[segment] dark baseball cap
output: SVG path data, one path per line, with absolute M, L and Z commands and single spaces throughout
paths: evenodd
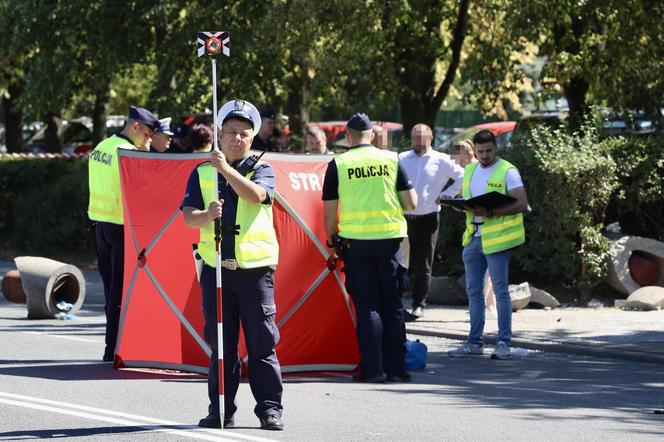
M 276 118 L 276 114 L 274 110 L 271 107 L 267 106 L 260 112 L 260 117 L 263 119 L 270 119 L 274 120 Z
M 159 128 L 161 124 L 158 118 L 148 110 L 143 108 L 134 106 L 130 106 L 128 116 L 129 119 L 138 121 L 144 124 L 153 131 Z
M 348 128 L 361 132 L 369 130 L 373 128 L 371 121 L 368 116 L 364 113 L 357 113 L 352 116 L 350 120 L 348 120 L 347 125 Z

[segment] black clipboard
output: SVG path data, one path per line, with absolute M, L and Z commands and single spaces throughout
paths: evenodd
M 488 210 L 492 210 L 505 205 L 510 204 L 516 201 L 516 198 L 509 195 L 494 191 L 468 199 L 463 198 L 441 199 L 441 204 L 461 209 L 465 206 L 476 207 L 482 207 Z

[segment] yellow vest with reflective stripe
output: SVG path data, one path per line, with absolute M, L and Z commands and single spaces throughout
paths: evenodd
M 239 234 L 235 238 L 235 258 L 239 267 L 244 269 L 248 269 L 269 266 L 276 266 L 278 262 L 279 248 L 273 224 L 273 214 L 271 205 L 260 204 L 251 204 L 238 197 L 235 225 L 239 225 Z M 211 202 L 217 200 L 215 188 L 215 178 L 216 170 L 209 162 L 200 165 L 197 169 L 199 177 L 199 181 L 205 210 Z M 214 236 L 214 222 L 200 228 L 200 241 L 198 251 L 205 263 L 212 267 L 216 266 L 216 256 Z M 253 175 L 252 171 L 247 176 L 248 179 Z
M 354 148 L 334 158 L 337 166 L 339 184 L 338 188 L 340 209 L 338 229 L 341 237 L 349 239 L 360 239 L 364 240 L 375 239 L 404 238 L 407 233 L 407 226 L 396 188 L 398 165 L 398 157 L 396 153 L 378 149 L 373 146 L 363 146 Z
M 91 220 L 106 222 L 123 225 L 123 206 L 121 190 L 117 149 L 136 150 L 136 147 L 124 138 L 117 136 L 111 136 L 98 144 L 89 156 L 89 197 L 88 215 Z
M 523 214 L 519 213 L 512 215 L 483 217 L 483 223 L 481 227 L 481 238 L 483 253 L 490 254 L 513 248 L 525 242 L 525 232 L 523 222 Z M 489 179 L 486 192 L 495 191 L 507 195 L 506 182 L 507 170 L 516 167 L 504 159 L 498 159 L 498 166 Z M 471 199 L 470 184 L 472 176 L 478 166 L 479 162 L 474 162 L 465 167 L 462 188 L 462 197 Z M 466 229 L 463 235 L 463 247 L 467 246 L 471 241 L 476 227 L 472 224 L 473 218 L 472 213 L 466 211 Z

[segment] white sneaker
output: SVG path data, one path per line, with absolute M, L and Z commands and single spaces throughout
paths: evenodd
M 506 343 L 502 341 L 498 341 L 491 356 L 491 359 L 509 359 L 511 356 L 509 347 Z
M 451 357 L 477 356 L 483 355 L 483 347 L 478 345 L 469 343 L 466 343 L 461 346 L 452 350 L 448 351 L 448 355 Z

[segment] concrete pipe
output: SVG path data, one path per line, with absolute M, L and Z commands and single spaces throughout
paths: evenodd
M 664 287 L 664 243 L 652 239 L 634 236 L 625 236 L 611 243 L 611 258 L 609 269 L 608 282 L 615 289 L 625 294 L 629 294 L 644 286 L 659 286 Z
M 26 294 L 21 283 L 20 273 L 16 270 L 9 270 L 4 276 L 2 280 L 2 292 L 7 300 L 14 303 L 26 303 Z
M 53 319 L 61 311 L 55 306 L 61 301 L 74 305 L 69 313 L 74 314 L 81 308 L 85 297 L 85 280 L 81 271 L 75 266 L 40 257 L 16 257 L 15 262 L 20 273 L 23 287 L 27 296 L 28 319 Z

